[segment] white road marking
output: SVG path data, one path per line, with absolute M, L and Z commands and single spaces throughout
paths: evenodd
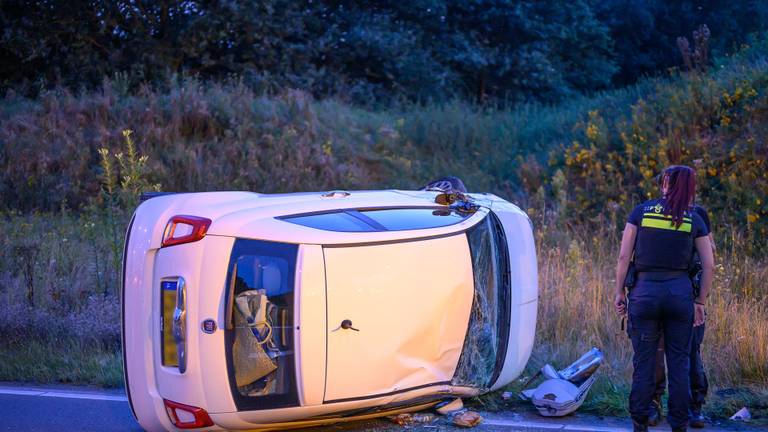
M 0 394 L 20 395 L 31 396 L 37 396 L 42 395 L 45 391 L 25 390 L 21 389 L 5 388 L 0 388 Z
M 50 389 L 34 389 L 26 388 L 6 387 L 0 386 L 0 394 L 31 396 L 45 397 L 62 398 L 77 399 L 100 400 L 126 402 L 128 397 L 114 394 L 94 392 L 65 391 Z
M 522 428 L 569 431 L 598 432 L 629 432 L 631 429 L 616 427 L 606 427 L 582 425 L 573 425 L 531 421 L 515 421 L 495 419 L 485 419 L 482 423 L 483 425 L 500 426 L 505 426 L 518 428 Z
M 45 397 L 69 398 L 76 399 L 106 400 L 109 401 L 127 401 L 127 397 L 123 396 L 119 396 L 106 394 L 95 393 L 55 392 L 47 392 L 40 395 L 40 396 Z

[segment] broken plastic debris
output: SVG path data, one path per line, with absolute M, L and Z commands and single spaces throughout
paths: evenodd
M 747 408 L 743 407 L 732 416 L 731 415 L 730 420 L 744 421 L 748 421 L 751 420 L 751 414 Z
M 387 417 L 390 421 L 397 424 L 401 426 L 406 426 L 411 425 L 417 423 L 428 423 L 432 422 L 435 418 L 434 414 L 426 413 L 418 413 L 414 414 L 410 413 L 404 413 L 394 416 Z
M 508 391 L 506 391 L 501 394 L 502 399 L 507 400 L 511 399 L 513 395 L 513 393 Z
M 418 413 L 413 415 L 413 419 L 414 423 L 429 423 L 435 420 L 435 415 L 430 413 Z
M 453 424 L 462 427 L 474 427 L 481 423 L 483 419 L 477 412 L 471 411 L 465 411 L 454 416 L 453 420 Z
M 549 364 L 545 364 L 543 368 L 541 370 L 542 374 L 548 379 L 560 379 L 562 378 L 558 372 L 556 371 L 554 367 Z
M 570 381 L 576 385 L 580 385 L 593 375 L 602 363 L 603 359 L 603 354 L 598 348 L 594 347 L 566 368 L 557 372 L 560 378 Z
M 599 349 L 593 348 L 566 368 L 558 371 L 548 363 L 526 382 L 524 388 L 542 375 L 545 379 L 538 387 L 522 391 L 520 395 L 521 399 L 531 401 L 542 416 L 563 416 L 573 412 L 580 407 L 586 398 L 587 393 L 596 379 L 595 372 L 603 361 L 603 354 Z
M 404 426 L 409 425 L 413 423 L 413 415 L 409 413 L 403 413 L 397 415 L 388 417 L 388 419 L 392 422 L 397 424 L 401 426 Z
M 437 413 L 441 415 L 446 415 L 463 409 L 463 402 L 461 398 L 454 398 L 454 399 L 442 403 L 437 405 L 436 408 Z
M 531 399 L 534 405 L 541 415 L 549 417 L 559 417 L 569 414 L 579 408 L 585 399 L 587 391 L 594 381 L 595 377 L 591 377 L 582 387 L 578 387 L 569 381 L 561 379 L 552 379 L 544 381 L 541 385 L 537 387 Z

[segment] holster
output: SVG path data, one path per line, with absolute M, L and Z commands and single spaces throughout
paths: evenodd
M 635 286 L 637 282 L 637 270 L 633 259 L 629 264 L 628 267 L 624 282 L 624 285 L 627 290 L 631 290 Z
M 694 296 L 698 297 L 700 291 L 701 285 L 701 280 L 703 272 L 703 268 L 700 259 L 698 258 L 698 254 L 695 254 L 694 258 L 689 266 L 688 273 L 691 280 L 694 292 Z
M 630 302 L 628 297 L 627 296 L 626 303 L 626 312 L 625 316 L 626 324 L 626 332 L 628 337 L 631 338 L 632 336 L 632 323 L 630 313 Z

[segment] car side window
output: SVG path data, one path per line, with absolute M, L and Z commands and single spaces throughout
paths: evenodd
M 321 230 L 340 232 L 361 232 L 394 231 L 426 229 L 447 226 L 461 222 L 472 214 L 460 212 L 447 208 L 387 208 L 385 209 L 351 209 L 311 214 L 304 214 L 288 216 L 279 218 L 285 221 Z

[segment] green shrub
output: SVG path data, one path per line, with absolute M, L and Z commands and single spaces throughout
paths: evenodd
M 768 129 L 768 67 L 742 68 L 741 74 L 706 75 L 692 74 L 660 87 L 652 94 L 633 105 L 631 117 L 625 121 L 614 119 L 607 122 L 598 110 L 590 111 L 585 121 L 576 126 L 583 136 L 552 154 L 552 169 L 562 169 L 565 174 L 569 197 L 567 210 L 583 220 L 618 211 L 624 213 L 632 206 L 659 193 L 655 178 L 663 168 L 671 164 L 686 164 L 697 170 L 699 200 L 713 213 L 716 230 L 741 230 L 748 239 L 746 252 L 759 252 L 767 246 L 763 239 L 768 229 L 768 149 L 765 145 Z

